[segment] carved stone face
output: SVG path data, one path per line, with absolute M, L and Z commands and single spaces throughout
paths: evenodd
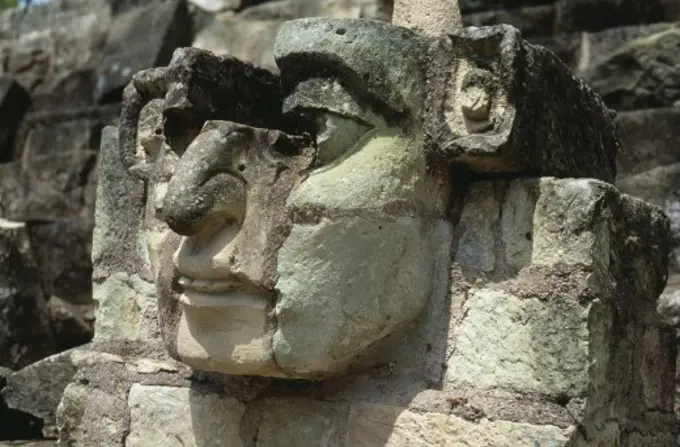
M 314 142 L 273 129 L 263 129 L 226 121 L 209 121 L 182 153 L 159 141 L 158 154 L 148 186 L 147 244 L 156 275 L 163 332 L 173 355 L 194 368 L 233 374 L 317 378 L 340 373 L 387 337 L 414 322 L 424 308 L 438 281 L 447 281 L 448 253 L 452 227 L 445 217 L 450 193 L 449 175 L 430 166 L 425 156 L 420 120 L 419 73 L 403 77 L 420 55 L 412 51 L 415 37 L 393 26 L 355 21 L 305 20 L 284 25 L 275 54 L 291 90 L 283 105 L 286 112 L 314 122 Z M 357 86 L 355 75 L 367 69 L 347 57 L 371 44 L 384 46 L 382 81 L 368 80 Z M 321 53 L 329 56 L 304 64 L 295 57 Z M 302 49 L 289 36 L 312 32 Z M 154 137 L 139 135 L 139 141 L 155 142 Z M 341 61 L 334 71 L 326 61 Z M 382 88 L 391 94 L 383 98 L 377 94 Z

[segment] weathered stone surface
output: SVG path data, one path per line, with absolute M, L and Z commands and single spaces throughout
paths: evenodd
M 617 186 L 621 191 L 662 207 L 671 220 L 672 250 L 671 267 L 675 272 L 680 272 L 680 190 L 678 186 L 680 182 L 680 163 L 657 167 L 639 174 L 629 176 L 618 181 Z
M 680 132 L 677 125 L 680 121 L 680 108 L 671 108 L 647 109 L 619 113 L 617 117 L 617 123 L 621 140 L 621 151 L 617 158 L 617 163 L 620 181 L 626 177 L 632 175 L 640 174 L 651 169 L 680 162 L 680 153 L 677 149 L 677 143 Z
M 39 273 L 32 257 L 29 238 L 24 224 L 0 219 L 0 365 L 14 369 L 19 369 L 55 352 L 55 341 L 52 333 L 46 304 L 47 298 L 39 277 Z
M 491 182 L 475 184 L 467 198 L 458 228 L 456 258 L 470 283 L 453 294 L 454 311 L 451 330 L 453 343 L 445 380 L 454 389 L 502 388 L 520 392 L 544 395 L 559 390 L 554 398 L 575 399 L 587 396 L 585 411 L 581 416 L 587 432 L 607 445 L 630 436 L 618 425 L 609 432 L 600 426 L 598 412 L 605 408 L 651 414 L 655 408 L 664 408 L 665 416 L 655 425 L 662 433 L 658 445 L 664 445 L 670 428 L 668 416 L 672 407 L 673 335 L 668 328 L 661 328 L 656 310 L 658 297 L 665 285 L 668 250 L 668 220 L 658 208 L 617 192 L 611 185 L 584 179 L 513 180 L 506 185 Z M 642 365 L 630 375 L 620 373 L 630 365 Z M 612 341 L 624 339 L 625 343 L 612 347 Z M 617 278 L 616 288 L 611 287 L 612 278 Z
M 173 51 L 177 48 L 191 45 L 191 21 L 185 0 L 155 0 L 154 2 L 141 4 L 122 11 L 115 17 L 107 39 L 99 69 L 95 96 L 98 102 L 120 101 L 123 89 L 130 81 L 135 73 L 144 69 L 165 65 L 170 62 Z
M 429 37 L 436 37 L 462 27 L 462 21 L 459 7 L 456 1 L 422 0 L 418 2 L 402 1 L 398 0 L 393 2 L 392 24 L 410 29 Z
M 394 331 L 394 322 L 411 321 L 420 314 L 434 286 L 435 278 L 443 276 L 447 251 L 437 253 L 439 247 L 448 247 L 451 228 L 444 222 L 424 222 L 414 218 L 373 221 L 359 217 L 325 220 L 316 225 L 296 225 L 279 253 L 277 288 L 279 292 L 276 308 L 278 327 L 273 339 L 273 350 L 280 367 L 300 373 L 309 373 L 339 370 L 346 367 L 345 363 L 376 341 Z M 394 262 L 375 264 L 375 259 L 393 259 Z M 328 315 L 326 319 L 317 319 L 320 314 Z M 300 269 L 299 265 L 307 265 L 309 269 Z
M 218 55 L 229 55 L 275 72 L 278 71 L 273 54 L 273 45 L 280 26 L 282 22 L 277 20 L 239 20 L 229 17 L 217 17 L 204 29 L 196 36 L 192 45 L 194 47 L 210 51 Z
M 345 445 L 345 433 L 349 412 L 349 405 L 341 403 L 328 403 L 304 399 L 297 399 L 276 398 L 264 400 L 264 409 L 257 433 L 257 447 L 282 447 L 296 445 L 306 445 L 315 440 L 328 447 L 340 447 Z
M 7 162 L 13 158 L 13 139 L 17 128 L 22 119 L 24 114 L 29 108 L 31 103 L 31 99 L 27 92 L 17 83 L 12 78 L 2 77 L 0 80 L 0 121 L 2 124 L 0 127 L 0 163 Z
M 550 426 L 540 426 L 502 421 L 492 421 L 485 419 L 470 421 L 453 415 L 438 413 L 420 413 L 393 406 L 364 404 L 352 406 L 348 426 L 348 444 L 359 447 L 382 446 L 429 446 L 433 445 L 450 446 L 463 445 L 473 447 L 487 446 L 510 447 L 526 445 L 566 446 L 573 429 Z
M 471 28 L 439 39 L 429 50 L 432 61 L 428 67 L 428 95 L 425 116 L 425 130 L 429 149 L 449 162 L 465 164 L 477 172 L 539 172 L 545 175 L 588 177 L 611 181 L 615 178 L 615 157 L 619 146 L 611 112 L 583 81 L 573 76 L 567 67 L 552 53 L 539 46 L 533 46 L 519 38 L 517 31 L 506 26 Z M 495 63 L 485 62 L 481 67 L 475 58 L 483 57 Z
M 142 180 L 133 178 L 123 167 L 118 146 L 118 127 L 106 127 L 102 133 L 101 148 L 99 153 L 97 195 L 95 211 L 95 227 L 93 231 L 92 258 L 95 280 L 103 279 L 115 272 L 126 272 L 131 275 L 137 273 L 144 274 L 143 265 L 140 257 L 138 235 L 144 210 L 144 189 Z
M 125 441 L 125 447 L 145 447 L 176 444 L 188 447 L 212 446 L 237 447 L 246 445 L 240 438 L 240 425 L 246 408 L 238 400 L 217 394 L 207 394 L 197 393 L 187 388 L 148 386 L 141 386 L 136 384 L 131 387 L 128 399 L 131 415 L 130 432 Z
M 673 27 L 653 35 L 643 37 L 628 43 L 602 62 L 582 74 L 609 106 L 618 110 L 627 110 L 650 107 L 664 107 L 676 105 L 680 99 L 680 59 L 678 55 L 680 48 L 680 28 Z
M 57 411 L 57 423 L 59 430 L 59 445 L 104 445 L 114 447 L 123 447 L 130 425 L 130 415 L 125 398 L 99 389 L 91 389 L 80 384 L 72 383 L 67 386 Z
M 32 364 L 9 376 L 5 387 L 2 392 L 4 398 L 9 408 L 27 413 L 41 420 L 43 432 L 48 435 L 56 435 L 56 411 L 65 388 L 71 381 L 76 372 L 76 367 L 71 360 L 72 352 L 66 351 L 44 359 Z
M 377 22 L 343 19 L 312 18 L 287 22 L 282 25 L 274 47 L 274 55 L 279 68 L 285 73 L 284 81 L 295 82 L 305 87 L 303 81 L 313 78 L 328 76 L 331 72 L 336 76 L 361 79 L 360 90 L 388 120 L 419 115 L 422 109 L 424 90 L 424 71 L 426 43 L 422 37 L 408 30 Z M 287 99 L 299 107 L 319 107 L 319 103 L 328 103 L 329 99 L 317 91 L 315 95 L 301 90 Z M 334 113 L 342 113 L 343 102 L 336 101 Z M 315 62 L 306 66 L 299 61 L 310 58 Z M 290 106 L 286 104 L 286 111 L 290 111 Z M 365 50 L 357 52 L 357 47 Z M 376 48 L 369 52 L 368 48 Z
M 635 25 L 612 28 L 595 32 L 578 32 L 539 37 L 533 37 L 529 39 L 532 43 L 543 45 L 559 56 L 562 61 L 579 74 L 601 63 L 626 44 L 636 39 L 663 31 L 673 26 L 673 24 L 665 23 Z
M 151 341 L 160 337 L 157 319 L 157 309 L 154 286 L 153 284 L 145 281 L 137 275 L 130 276 L 124 272 L 116 272 L 106 279 L 94 282 L 93 297 L 96 304 L 95 335 L 96 340 L 116 338 L 121 339 Z
M 585 395 L 588 389 L 589 308 L 572 301 L 572 297 L 556 296 L 545 302 L 537 298 L 524 299 L 491 290 L 479 290 L 471 289 L 462 309 L 466 316 L 461 325 L 454 329 L 456 346 L 447 371 L 447 381 L 454 387 L 500 388 L 519 392 L 576 397 Z

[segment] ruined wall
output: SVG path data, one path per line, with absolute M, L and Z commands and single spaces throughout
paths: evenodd
M 54 351 L 77 345 L 92 336 L 93 315 L 90 252 L 97 178 L 95 167 L 105 159 L 98 147 L 104 125 L 117 123 L 121 89 L 138 69 L 166 64 L 174 48 L 191 44 L 220 53 L 229 53 L 274 70 L 271 44 L 281 21 L 300 16 L 325 15 L 387 19 L 391 11 L 387 1 L 274 1 L 251 5 L 247 2 L 115 1 L 53 0 L 51 4 L 3 12 L 0 20 L 3 82 L 0 86 L 2 127 L 0 154 L 0 216 L 17 221 L 26 221 L 34 256 L 45 282 L 45 298 L 52 303 L 51 330 L 66 326 L 52 343 Z M 461 0 L 466 25 L 510 23 L 519 28 L 530 41 L 545 44 L 588 81 L 619 114 L 623 150 L 618 159 L 618 188 L 662 206 L 672 219 L 677 248 L 679 244 L 677 207 L 679 152 L 674 148 L 678 137 L 678 35 L 675 21 L 680 20 L 680 4 L 676 1 L 500 1 Z M 144 317 L 144 301 L 130 308 L 129 322 L 101 314 L 100 335 L 122 331 L 135 335 L 140 343 L 129 342 L 143 356 L 155 329 Z M 137 279 L 115 276 L 94 298 L 126 298 L 127 286 Z M 419 419 L 420 409 L 404 413 L 403 424 L 435 424 L 448 411 Z M 669 298 L 680 283 L 677 251 L 672 257 Z M 120 394 L 109 398 L 127 419 L 128 405 L 142 411 Z M 180 387 L 178 405 L 185 410 L 194 393 Z M 166 393 L 167 389 L 135 387 L 135 396 Z M 177 368 L 164 363 L 139 366 L 143 372 Z M 399 404 L 385 410 L 385 419 L 412 406 Z M 21 382 L 28 395 L 38 395 L 39 384 Z M 117 392 L 148 379 L 123 379 Z M 164 382 L 150 379 L 153 385 L 178 385 L 176 376 Z M 347 425 L 345 403 L 335 420 Z M 48 425 L 54 424 L 54 413 L 40 411 Z M 122 362 L 118 367 L 130 371 L 138 367 Z M 18 110 L 22 118 L 17 124 L 4 117 L 16 117 Z M 677 312 L 669 299 L 668 313 Z M 353 421 L 361 418 L 352 406 Z M 118 200 L 128 200 L 121 188 Z M 322 427 L 328 427 L 328 420 L 320 417 Z M 242 407 L 244 414 L 251 415 L 250 407 Z M 31 403 L 20 405 L 30 411 Z M 138 286 L 144 297 L 144 284 Z

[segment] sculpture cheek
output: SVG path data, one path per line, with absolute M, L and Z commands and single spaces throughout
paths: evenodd
M 278 262 L 277 302 L 275 313 L 278 326 L 273 341 L 274 354 L 282 369 L 299 374 L 327 373 L 341 370 L 374 343 L 417 318 L 431 294 L 437 277 L 446 277 L 445 267 L 447 252 L 437 249 L 451 237 L 449 224 L 442 222 L 426 222 L 419 218 L 405 217 L 379 220 L 356 217 L 322 219 L 319 223 L 308 225 L 295 225 L 279 253 Z

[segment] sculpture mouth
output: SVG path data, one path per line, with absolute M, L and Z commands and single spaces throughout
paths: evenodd
M 250 286 L 239 281 L 224 279 L 197 279 L 184 276 L 180 276 L 177 283 L 183 288 L 183 292 L 179 297 L 179 301 L 187 306 L 201 308 L 249 307 L 264 308 L 270 303 L 272 295 L 253 286 Z

